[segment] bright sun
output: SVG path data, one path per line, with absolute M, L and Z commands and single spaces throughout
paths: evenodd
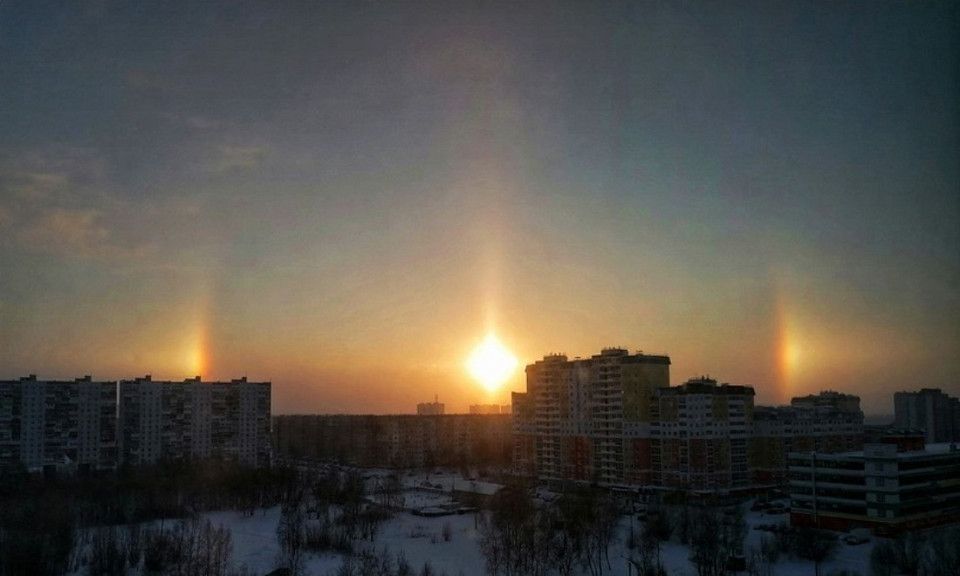
M 507 348 L 503 346 L 493 334 L 489 334 L 484 341 L 473 350 L 467 362 L 467 366 L 471 374 L 489 391 L 495 391 L 508 379 L 516 367 L 517 359 Z

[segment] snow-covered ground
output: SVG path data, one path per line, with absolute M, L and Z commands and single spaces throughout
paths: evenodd
M 393 556 L 401 550 L 410 564 L 418 573 L 425 562 L 429 562 L 437 574 L 445 572 L 450 576 L 481 576 L 485 574 L 484 561 L 478 545 L 478 535 L 473 514 L 453 515 L 442 517 L 419 517 L 409 513 L 401 513 L 385 523 L 374 542 L 356 541 L 356 549 L 371 548 L 377 551 L 387 548 Z M 233 561 L 236 566 L 244 565 L 256 574 L 265 574 L 275 568 L 278 549 L 276 527 L 280 517 L 279 506 L 245 517 L 234 511 L 204 514 L 214 523 L 230 527 L 233 539 Z M 334 573 L 344 559 L 341 555 L 329 553 L 322 555 L 309 555 L 305 564 L 308 574 L 322 576 Z M 451 529 L 450 541 L 443 541 L 443 526 L 448 523 Z
M 482 576 L 486 574 L 483 556 L 479 548 L 475 514 L 452 515 L 440 517 L 422 517 L 403 511 L 384 524 L 374 542 L 357 541 L 355 548 L 359 550 L 367 547 L 379 551 L 385 548 L 394 555 L 401 551 L 415 571 L 419 572 L 424 563 L 429 562 L 437 574 L 445 572 L 449 576 Z M 274 568 L 277 553 L 276 528 L 280 515 L 279 508 L 271 508 L 246 518 L 238 512 L 215 512 L 204 515 L 215 523 L 229 527 L 233 536 L 233 560 L 236 565 L 245 565 L 257 574 L 265 574 Z M 843 569 L 869 576 L 869 557 L 874 541 L 852 546 L 840 541 L 834 557 L 821 567 L 821 575 Z M 689 548 L 671 540 L 662 546 L 662 560 L 670 576 L 695 576 L 697 570 L 689 561 Z M 623 517 L 618 539 L 610 550 L 611 576 L 624 576 L 628 575 L 626 537 L 630 530 L 631 518 Z M 746 518 L 749 530 L 744 547 L 757 546 L 766 532 L 754 529 L 758 524 L 788 523 L 788 516 L 746 511 Z M 309 555 L 306 564 L 307 572 L 314 576 L 324 576 L 334 573 L 344 559 L 341 555 L 329 553 L 324 555 Z M 806 576 L 813 573 L 813 563 L 793 559 L 782 553 L 774 572 L 779 576 Z M 453 501 L 448 494 L 406 491 L 407 507 L 426 506 Z M 448 542 L 442 538 L 443 528 L 449 522 L 452 536 Z M 633 518 L 634 529 L 640 530 L 641 522 Z
M 456 474 L 419 473 L 403 476 L 402 511 L 383 524 L 373 542 L 358 540 L 354 542 L 354 551 L 368 549 L 379 552 L 385 549 L 394 557 L 401 552 L 417 574 L 428 561 L 436 574 L 451 576 L 482 576 L 486 574 L 484 558 L 480 550 L 476 513 L 468 513 L 431 517 L 416 515 L 416 511 L 457 508 L 452 490 L 491 494 L 500 488 L 497 484 L 461 478 Z M 278 545 L 276 533 L 280 515 L 279 507 L 258 510 L 251 516 L 235 511 L 208 512 L 202 515 L 214 524 L 229 528 L 232 535 L 232 562 L 236 567 L 244 566 L 257 575 L 267 574 L 277 566 Z M 867 543 L 852 546 L 840 540 L 833 558 L 823 564 L 820 573 L 826 575 L 842 570 L 866 576 L 870 576 L 869 559 L 875 539 L 871 538 Z M 609 576 L 624 576 L 631 574 L 626 559 L 630 552 L 626 543 L 631 526 L 637 534 L 642 528 L 642 520 L 623 515 L 618 536 L 610 549 L 611 570 L 603 569 Z M 696 576 L 696 568 L 689 561 L 690 549 L 675 541 L 668 541 L 661 546 L 661 560 L 670 576 Z M 769 514 L 762 511 L 751 511 L 748 503 L 743 505 L 748 530 L 744 548 L 759 547 L 762 538 L 771 533 L 756 528 L 764 524 L 788 524 L 788 514 Z M 306 573 L 315 576 L 333 575 L 344 560 L 344 556 L 332 552 L 321 554 L 308 554 L 305 563 Z M 806 576 L 814 573 L 812 563 L 782 554 L 773 572 L 778 576 Z M 540 489 L 537 496 L 544 500 L 554 499 L 556 495 Z M 450 540 L 443 538 L 445 525 L 449 525 Z M 372 473 L 372 477 L 390 474 L 385 471 Z

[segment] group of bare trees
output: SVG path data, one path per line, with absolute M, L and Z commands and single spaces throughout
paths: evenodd
M 691 551 L 690 560 L 696 567 L 698 576 L 726 576 L 726 562 L 732 551 L 721 532 L 722 524 L 716 510 L 703 508 L 698 511 L 691 542 Z
M 221 462 L 178 463 L 146 468 L 124 468 L 116 472 L 93 473 L 70 477 L 38 477 L 16 470 L 0 474 L 0 576 L 27 574 L 44 576 L 80 571 L 92 574 L 123 574 L 156 567 L 155 573 L 165 574 L 167 565 L 175 566 L 174 574 L 190 574 L 194 564 L 203 565 L 194 573 L 223 574 L 215 558 L 198 556 L 187 544 L 194 543 L 206 550 L 224 551 L 220 544 L 229 533 L 194 523 L 200 512 L 213 509 L 237 509 L 251 514 L 254 508 L 273 506 L 292 490 L 294 476 L 289 469 L 256 470 Z M 182 527 L 142 533 L 126 526 L 143 524 L 159 518 L 187 518 Z
M 78 528 L 71 501 L 60 493 L 38 493 L 30 492 L 21 499 L 11 497 L 0 500 L 0 576 L 31 574 L 42 576 L 61 574 L 73 569 L 74 551 L 78 538 Z
M 490 510 L 480 517 L 480 545 L 485 558 L 487 571 L 493 576 L 544 576 L 554 573 L 569 576 L 579 567 L 585 570 L 592 576 L 601 576 L 605 569 L 610 570 L 609 545 L 617 536 L 619 512 L 616 502 L 606 493 L 590 487 L 572 487 L 557 502 L 548 503 L 534 500 L 527 490 L 521 487 L 509 486 L 497 493 L 491 501 Z
M 662 544 L 670 539 L 674 529 L 674 525 L 666 511 L 654 510 L 649 515 L 646 521 L 636 531 L 631 521 L 630 533 L 627 539 L 627 545 L 628 553 L 627 560 L 638 576 L 666 576 L 667 573 L 663 565 L 661 554 Z
M 195 518 L 175 522 L 167 526 L 145 528 L 138 524 L 121 527 L 101 527 L 94 529 L 87 550 L 86 573 L 92 576 L 125 576 L 129 574 L 146 574 L 160 576 L 244 576 L 247 570 L 232 567 L 229 562 L 232 545 L 230 530 L 221 526 L 215 526 L 208 520 L 200 520 Z
M 370 486 L 358 469 L 330 467 L 318 472 L 307 470 L 300 473 L 296 489 L 289 492 L 282 503 L 280 520 L 277 527 L 279 551 L 276 561 L 277 567 L 289 569 L 291 576 L 301 575 L 306 554 L 313 552 L 337 551 L 349 557 L 354 554 L 354 542 L 359 539 L 373 542 L 383 523 L 391 518 L 401 499 L 402 487 L 398 477 L 380 478 Z
M 871 554 L 870 563 L 873 576 L 954 576 L 960 568 L 960 526 L 935 530 L 924 534 L 905 534 L 895 539 L 877 542 Z
M 838 547 L 838 539 L 835 533 L 808 527 L 791 527 L 783 523 L 770 535 L 763 535 L 758 544 L 750 546 L 746 552 L 746 567 L 750 576 L 773 576 L 776 572 L 776 566 L 782 555 L 809 561 L 813 564 L 815 576 L 821 574 L 821 568 L 835 553 Z

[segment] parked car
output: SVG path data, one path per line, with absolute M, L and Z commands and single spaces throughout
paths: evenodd
M 846 544 L 851 545 L 860 545 L 869 542 L 869 538 L 865 536 L 856 534 L 848 534 L 842 537 L 842 539 Z

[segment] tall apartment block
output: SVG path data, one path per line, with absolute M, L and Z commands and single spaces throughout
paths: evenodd
M 706 377 L 692 379 L 677 387 L 654 390 L 652 444 L 653 486 L 695 492 L 731 491 L 751 487 L 752 481 L 748 458 L 748 442 L 751 435 L 754 405 L 754 391 L 752 387 L 723 384 Z
M 949 396 L 938 389 L 925 388 L 915 392 L 898 392 L 894 394 L 895 426 L 900 429 L 924 430 L 926 443 L 953 442 L 960 441 L 960 400 Z
M 120 457 L 122 462 L 134 465 L 153 464 L 163 460 L 222 459 L 253 467 L 267 466 L 270 462 L 270 422 L 271 384 L 267 382 L 248 382 L 245 377 L 227 382 L 204 382 L 198 377 L 180 382 L 156 381 L 147 376 L 139 379 L 120 381 L 119 386 Z
M 512 394 L 514 422 L 514 463 L 518 472 L 545 480 L 563 480 L 594 481 L 609 485 L 631 482 L 650 475 L 650 434 L 652 430 L 652 390 L 669 386 L 670 357 L 662 355 L 630 354 L 622 348 L 608 348 L 590 358 L 569 360 L 565 355 L 549 355 L 527 367 L 527 392 Z
M 787 453 L 794 452 L 838 453 L 857 450 L 862 447 L 864 438 L 864 414 L 860 408 L 860 397 L 831 391 L 823 391 L 816 395 L 792 398 L 790 406 L 772 407 L 756 407 L 754 412 L 752 436 L 749 442 L 750 465 L 753 470 L 755 483 L 759 486 L 774 486 L 786 484 L 787 479 Z
M 106 469 L 115 467 L 117 459 L 117 409 L 116 382 L 95 382 L 88 376 L 71 381 L 57 381 L 39 380 L 33 375 L 17 380 L 0 381 L 0 469 L 12 469 L 21 465 L 34 472 L 52 468 L 85 469 Z

